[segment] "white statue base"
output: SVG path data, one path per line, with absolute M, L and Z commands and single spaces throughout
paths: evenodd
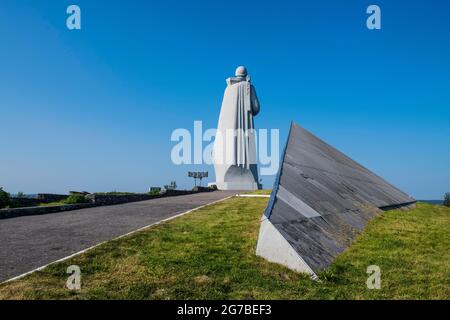
M 216 185 L 219 191 L 220 190 L 235 190 L 250 191 L 254 191 L 260 189 L 257 187 L 259 187 L 257 183 L 245 182 L 212 182 L 214 183 L 209 183 L 208 186 Z

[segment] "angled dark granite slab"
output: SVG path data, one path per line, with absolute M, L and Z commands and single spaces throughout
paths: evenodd
M 415 200 L 383 179 L 296 124 L 292 123 L 287 144 L 283 155 L 282 162 L 269 203 L 264 215 L 295 251 L 303 261 L 316 273 L 328 267 L 333 261 L 335 257 L 347 248 L 358 233 L 363 230 L 370 219 L 388 209 L 412 205 Z M 274 252 L 265 253 L 264 248 L 258 248 L 259 252 L 276 262 L 287 264 L 281 253 L 273 258 Z

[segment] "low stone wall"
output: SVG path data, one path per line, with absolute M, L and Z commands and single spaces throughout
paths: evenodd
M 157 195 L 152 196 L 147 194 L 135 194 L 119 195 L 99 194 L 91 194 L 86 196 L 91 202 L 97 205 L 111 205 L 132 202 L 148 200 L 159 197 L 161 196 Z
M 166 190 L 164 194 L 163 192 L 163 196 L 170 196 L 187 195 L 201 192 L 205 192 L 202 190 L 197 191 L 189 190 Z
M 38 206 L 43 203 L 45 204 L 54 202 L 58 202 L 64 200 L 69 197 L 68 195 L 52 194 L 38 194 L 37 197 L 33 198 L 21 197 L 12 197 L 11 200 L 11 206 L 14 208 L 31 207 Z
M 88 203 L 84 204 L 59 205 L 55 206 L 46 206 L 28 207 L 22 208 L 0 209 L 0 219 L 12 218 L 17 217 L 31 215 L 38 215 L 54 213 L 58 212 L 74 210 L 92 207 L 97 206 L 92 203 Z
M 210 192 L 218 190 L 216 189 L 210 188 L 210 187 L 197 186 L 193 188 L 192 191 L 197 192 Z

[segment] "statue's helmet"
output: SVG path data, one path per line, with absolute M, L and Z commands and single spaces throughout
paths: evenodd
M 247 76 L 247 69 L 243 66 L 239 66 L 236 70 L 235 74 L 237 78 L 238 77 L 242 77 L 243 78 Z

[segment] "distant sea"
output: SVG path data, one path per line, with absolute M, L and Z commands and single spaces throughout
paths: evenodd
M 440 205 L 444 204 L 443 203 L 443 200 L 418 200 L 419 202 L 423 202 L 431 204 Z

